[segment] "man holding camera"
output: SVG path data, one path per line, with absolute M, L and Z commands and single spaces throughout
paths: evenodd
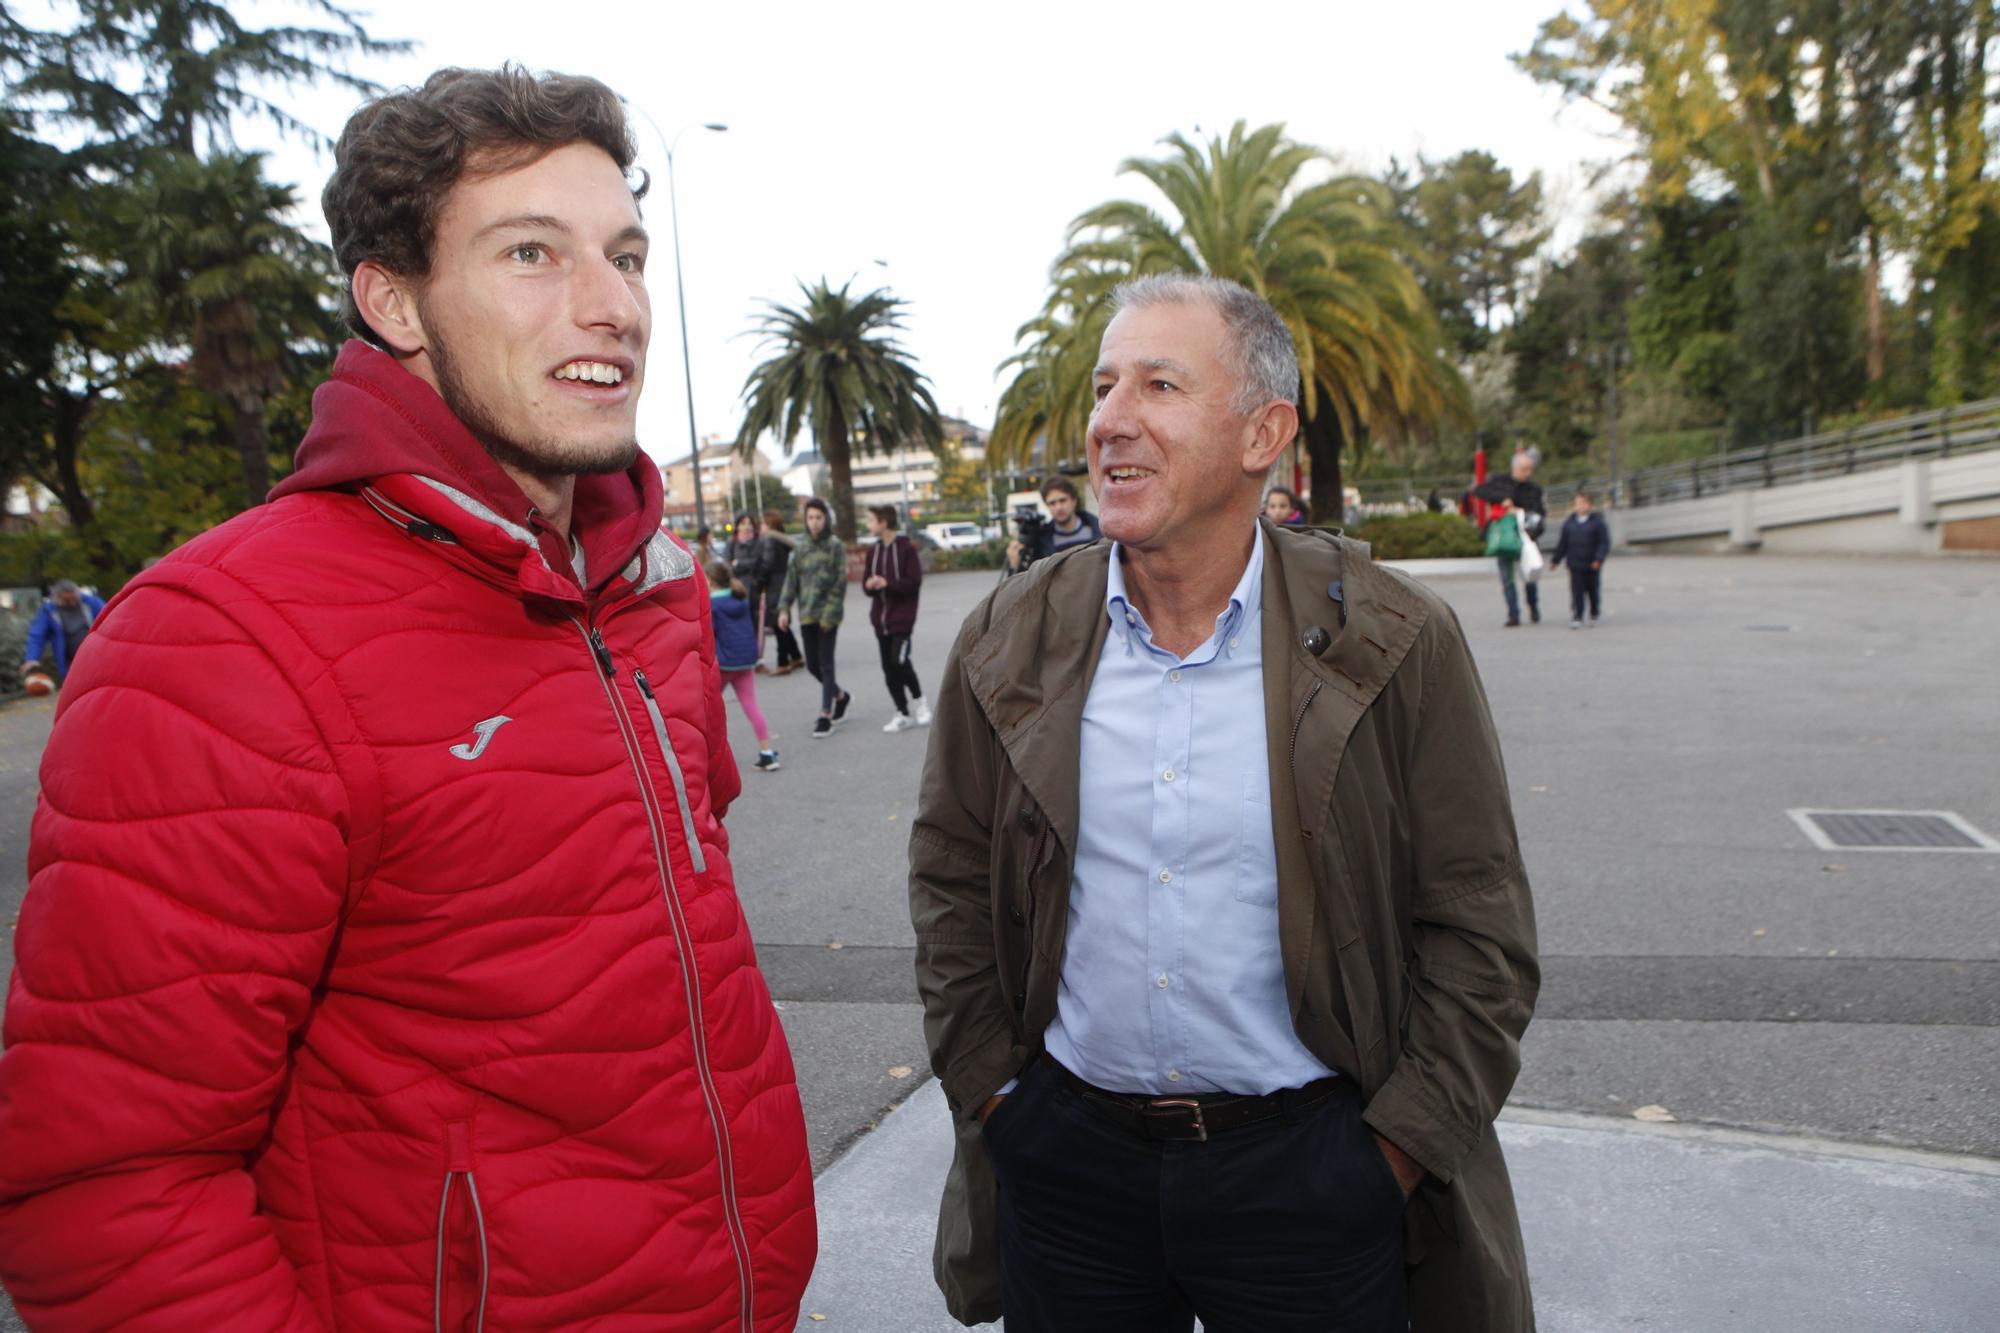
M 1082 508 L 1076 487 L 1068 478 L 1055 474 L 1042 487 L 1042 498 L 1050 512 L 1050 518 L 1030 526 L 1021 524 L 1019 536 L 1008 544 L 1005 566 L 1009 574 L 1018 573 L 1036 560 L 1078 546 L 1087 545 L 1101 539 L 1102 534 L 1097 518 Z

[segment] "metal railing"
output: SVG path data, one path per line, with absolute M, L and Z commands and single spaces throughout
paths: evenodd
M 1430 475 L 1369 478 L 1348 478 L 1346 484 L 1357 490 L 1364 506 L 1402 506 L 1414 509 L 1423 508 L 1434 489 L 1446 506 L 1455 510 L 1460 496 L 1471 483 L 1469 474 L 1435 474 Z
M 1732 491 L 1780 486 L 1892 467 L 1909 460 L 1942 458 L 2000 448 L 2000 399 L 1991 399 L 1700 458 L 1638 470 L 1617 481 L 1614 502 L 1618 507 L 1638 507 L 1706 497 Z M 1566 505 L 1574 485 L 1550 489 L 1551 513 L 1558 499 Z M 1588 485 L 1602 496 L 1614 488 L 1599 478 Z

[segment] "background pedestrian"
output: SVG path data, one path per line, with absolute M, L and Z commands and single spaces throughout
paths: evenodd
M 1296 493 L 1289 488 L 1282 486 L 1272 486 L 1266 493 L 1263 514 L 1273 522 L 1281 525 L 1299 526 L 1304 524 L 1305 518 Z
M 1017 538 L 1009 542 L 1006 554 L 1006 569 L 1009 574 L 1020 572 L 1038 559 L 1102 539 L 1102 530 L 1095 516 L 1081 507 L 1079 494 L 1074 484 L 1066 477 L 1055 475 L 1044 481 L 1041 494 L 1051 517 L 1038 526 L 1027 541 Z
M 781 676 L 797 670 L 802 663 L 802 655 L 796 636 L 781 620 L 778 592 L 783 588 L 794 549 L 794 540 L 785 532 L 785 518 L 777 508 L 768 508 L 763 515 L 762 553 L 767 589 L 763 610 L 764 624 L 776 643 L 776 663 L 771 674 Z
M 753 669 L 756 664 L 756 621 L 747 589 L 729 567 L 719 560 L 710 562 L 706 570 L 711 590 L 711 609 L 718 665 L 723 684 L 733 692 L 752 728 L 760 751 L 754 766 L 761 771 L 775 771 L 780 767 L 776 751 L 771 745 L 766 718 L 758 704 Z
M 793 607 L 797 608 L 806 669 L 821 683 L 821 707 L 811 735 L 816 739 L 830 735 L 835 724 L 843 719 L 852 697 L 838 686 L 836 671 L 837 636 L 844 616 L 844 597 L 846 586 L 846 550 L 834 532 L 827 504 L 816 496 L 803 502 L 806 532 L 795 546 L 781 592 L 778 624 L 781 631 L 788 627 Z
M 1569 573 L 1572 612 L 1571 629 L 1583 628 L 1586 605 L 1590 624 L 1599 620 L 1601 570 L 1610 550 L 1611 540 L 1606 520 L 1593 509 L 1592 496 L 1580 488 L 1573 497 L 1571 514 L 1565 521 L 1550 563 L 1565 564 Z
M 83 593 L 73 581 L 62 578 L 53 585 L 51 593 L 32 620 L 24 648 L 22 671 L 24 677 L 39 666 L 46 655 L 53 660 L 54 680 L 59 683 L 66 677 L 80 648 L 104 606 L 103 600 L 91 594 Z
M 1506 627 L 1520 626 L 1520 600 L 1516 592 L 1515 579 L 1523 544 L 1536 540 L 1545 523 L 1545 504 L 1543 487 L 1531 479 L 1539 458 L 1531 449 L 1514 453 L 1508 476 L 1491 478 L 1476 488 L 1474 495 L 1500 508 L 1487 519 L 1487 552 L 1495 556 L 1507 609 Z M 1526 598 L 1531 621 L 1538 624 L 1541 618 L 1537 583 L 1531 580 L 1526 583 Z M 1504 523 L 1517 524 L 1518 534 L 1510 537 L 1504 528 L 1495 527 Z
M 766 556 L 757 515 L 745 510 L 736 515 L 727 549 L 727 561 L 736 581 L 744 590 L 744 599 L 748 605 L 755 638 L 755 653 L 752 659 L 754 670 L 761 671 L 764 633 L 764 604 L 768 596 L 768 573 L 765 563 Z
M 914 541 L 897 533 L 898 515 L 893 505 L 872 506 L 867 515 L 867 527 L 876 544 L 868 552 L 864 570 L 863 587 L 871 599 L 870 620 L 876 635 L 885 683 L 897 712 L 882 730 L 892 733 L 931 723 L 932 715 L 911 661 L 911 636 L 914 630 L 923 573 L 920 555 Z

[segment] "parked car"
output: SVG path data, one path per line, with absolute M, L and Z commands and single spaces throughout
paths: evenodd
M 978 524 L 971 522 L 947 522 L 928 525 L 922 531 L 944 549 L 953 550 L 979 546 L 985 540 Z

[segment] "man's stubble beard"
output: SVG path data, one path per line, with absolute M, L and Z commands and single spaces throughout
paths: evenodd
M 598 453 L 562 440 L 546 439 L 527 441 L 510 438 L 478 395 L 458 376 L 446 343 L 434 323 L 427 323 L 432 333 L 428 352 L 443 402 L 499 465 L 538 475 L 605 475 L 626 472 L 635 462 L 639 452 L 636 436 L 615 447 L 608 453 Z

